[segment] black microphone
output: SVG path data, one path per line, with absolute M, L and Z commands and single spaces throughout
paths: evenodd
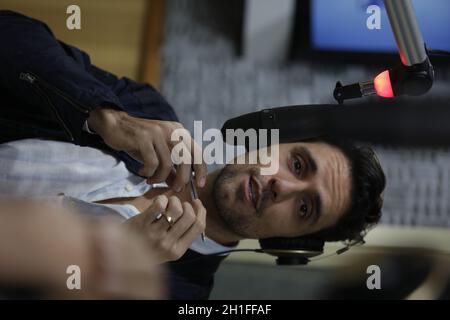
M 279 129 L 279 143 L 297 142 L 326 137 L 331 137 L 377 144 L 408 147 L 450 147 L 450 127 L 447 122 L 450 118 L 449 97 L 414 100 L 409 99 L 391 100 L 363 100 L 351 105 L 313 105 L 278 107 L 242 115 L 231 119 L 225 122 L 222 128 L 222 132 L 225 142 L 232 145 L 236 145 L 236 139 L 227 142 L 225 129 Z
M 308 140 L 319 137 L 325 134 L 325 115 L 331 110 L 335 109 L 337 105 L 298 105 L 294 106 L 290 106 L 270 108 L 259 111 L 246 114 L 227 120 L 224 124 L 221 130 L 224 141 L 229 144 L 234 145 L 239 144 L 238 140 L 227 137 L 226 130 L 230 129 L 234 130 L 241 129 L 245 131 L 249 129 L 256 129 L 254 130 L 264 129 L 268 129 L 268 139 L 267 144 L 271 145 L 270 136 L 270 130 L 275 129 L 279 129 L 279 143 L 285 143 Z

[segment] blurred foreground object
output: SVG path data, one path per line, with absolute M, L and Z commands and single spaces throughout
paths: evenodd
M 371 250 L 348 261 L 345 268 L 339 268 L 334 276 L 334 280 L 322 298 L 329 299 L 388 299 L 437 300 L 450 298 L 450 254 L 436 250 L 423 248 L 394 248 L 387 250 L 383 248 L 371 248 Z M 367 269 L 370 265 L 379 268 L 380 282 L 380 289 L 369 289 L 367 283 L 371 274 Z
M 129 232 L 116 221 L 108 219 L 89 220 L 66 211 L 61 207 L 40 201 L 24 201 L 19 199 L 9 200 L 3 198 L 0 202 L 0 294 L 5 298 L 21 298 L 93 299 L 120 298 L 156 299 L 164 297 L 162 273 L 156 265 L 143 240 L 134 233 Z M 80 271 L 80 289 L 68 289 L 68 278 L 73 274 L 67 271 L 69 266 L 78 266 Z

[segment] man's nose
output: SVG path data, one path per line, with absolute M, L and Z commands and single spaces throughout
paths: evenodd
M 297 180 L 295 181 L 284 179 L 277 178 L 273 177 L 269 182 L 269 189 L 272 194 L 272 200 L 275 202 L 281 202 L 287 199 L 294 197 L 299 193 L 303 191 L 308 188 L 308 181 Z

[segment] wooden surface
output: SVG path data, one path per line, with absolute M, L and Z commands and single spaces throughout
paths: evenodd
M 160 52 L 163 37 L 164 15 L 164 0 L 153 0 L 147 2 L 145 11 L 143 37 L 140 61 L 139 80 L 143 82 L 152 83 L 155 87 L 159 88 L 160 80 L 160 63 L 161 59 Z
M 34 17 L 47 23 L 54 32 L 57 37 L 64 41 L 74 45 L 89 53 L 93 63 L 118 75 L 138 79 L 141 74 L 145 80 L 155 81 L 159 63 L 153 59 L 159 59 L 157 44 L 160 42 L 152 39 L 153 29 L 162 30 L 157 24 L 162 22 L 162 17 L 157 12 L 153 12 L 153 8 L 158 8 L 162 6 L 163 0 L 72 0 L 0 0 L 0 8 L 18 11 L 24 14 Z M 66 20 L 68 16 L 65 9 L 72 4 L 77 4 L 81 9 L 81 30 L 68 30 L 66 26 Z M 141 72 L 140 62 L 144 62 L 145 72 Z M 150 22 L 145 22 L 145 16 L 155 19 Z M 150 43 L 144 44 L 144 39 Z M 141 52 L 144 47 L 146 52 Z

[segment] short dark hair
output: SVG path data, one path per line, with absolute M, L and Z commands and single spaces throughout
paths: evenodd
M 378 158 L 371 147 L 363 145 L 358 145 L 353 142 L 328 138 L 320 139 L 320 141 L 336 147 L 341 150 L 349 161 L 352 184 L 351 189 L 351 204 L 349 208 L 338 221 L 334 226 L 328 228 L 315 233 L 314 236 L 327 241 L 362 241 L 367 231 L 379 222 L 382 214 L 383 196 L 382 194 L 386 184 L 386 178 Z

